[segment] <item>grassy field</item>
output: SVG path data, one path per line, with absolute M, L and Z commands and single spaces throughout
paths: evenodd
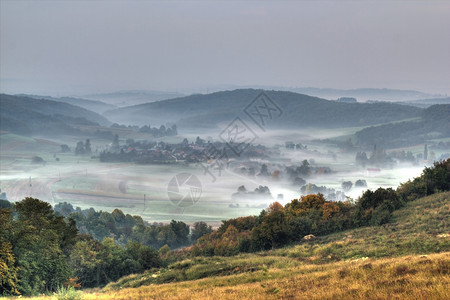
M 317 265 L 300 262 L 295 263 L 281 261 L 261 270 L 222 277 L 208 277 L 196 281 L 143 286 L 139 288 L 128 288 L 83 294 L 83 299 L 449 299 L 450 295 L 449 285 L 450 253 L 437 254 L 372 260 L 346 261 Z M 259 263 L 264 263 L 265 259 L 260 259 Z M 251 261 L 259 262 L 256 258 Z M 271 260 L 276 261 L 276 257 Z
M 304 242 L 279 249 L 252 254 L 242 254 L 232 257 L 197 257 L 177 262 L 164 269 L 150 270 L 143 274 L 130 275 L 108 285 L 102 289 L 80 291 L 78 295 L 84 299 L 450 299 L 450 192 L 446 192 L 413 201 L 394 213 L 392 221 L 382 226 L 361 228 L 320 237 L 313 241 Z M 40 297 L 45 300 L 53 297 Z

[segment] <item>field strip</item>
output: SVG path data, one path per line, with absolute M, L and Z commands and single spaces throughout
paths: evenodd
M 123 194 L 118 194 L 103 192 L 99 192 L 88 190 L 84 190 L 64 189 L 59 189 L 55 192 L 58 194 L 63 194 L 82 195 L 98 197 L 116 198 L 119 199 L 128 199 L 141 200 L 143 199 L 143 195 Z M 152 200 L 148 199 L 146 199 L 150 201 Z

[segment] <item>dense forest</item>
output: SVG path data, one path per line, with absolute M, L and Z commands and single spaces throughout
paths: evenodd
M 31 295 L 55 291 L 62 286 L 83 287 L 102 286 L 125 275 L 163 266 L 180 258 L 217 255 L 229 256 L 242 252 L 250 252 L 279 247 L 299 240 L 359 226 L 384 224 L 390 220 L 391 213 L 408 202 L 423 196 L 450 190 L 450 159 L 436 163 L 433 167 L 425 168 L 421 176 L 398 186 L 397 190 L 380 188 L 375 191 L 367 190 L 357 201 L 337 202 L 327 201 L 322 194 L 304 196 L 293 200 L 284 206 L 276 202 L 258 215 L 226 220 L 215 232 L 203 222 L 196 223 L 192 230 L 182 222 L 173 221 L 167 225 L 148 224 L 139 217 L 124 214 L 118 209 L 110 213 L 76 209 L 67 203 L 59 204 L 54 209 L 47 203 L 30 197 L 14 204 L 0 199 L 0 295 Z M 169 246 L 178 247 L 197 241 L 192 247 L 171 251 Z

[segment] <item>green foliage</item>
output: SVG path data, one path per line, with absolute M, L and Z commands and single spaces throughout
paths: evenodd
M 392 211 L 401 207 L 402 203 L 396 192 L 390 188 L 386 189 L 380 188 L 373 192 L 369 189 L 358 199 L 354 217 L 354 221 L 357 226 L 368 225 L 380 225 L 388 222 Z
M 59 300 L 80 300 L 84 297 L 82 297 L 82 292 L 78 291 L 76 291 L 74 287 L 70 286 L 64 287 L 63 286 L 57 289 L 56 298 Z
M 119 209 L 115 209 L 112 213 L 101 211 L 95 211 L 93 208 L 84 210 L 78 208 L 74 209 L 71 205 L 60 203 L 55 206 L 55 210 L 59 213 L 75 220 L 77 227 L 81 233 L 91 234 L 96 239 L 101 241 L 105 238 L 109 237 L 113 237 L 115 242 L 124 247 L 130 241 L 137 242 L 158 249 L 166 244 L 171 248 L 177 248 L 183 246 L 189 245 L 189 226 L 183 222 L 174 220 L 169 224 L 148 224 L 139 216 L 132 216 L 129 214 L 125 214 Z
M 16 217 L 14 220 L 10 209 L 0 209 L 0 280 L 1 294 L 19 294 L 30 295 L 57 291 L 63 284 L 67 283 L 72 275 L 78 277 L 83 287 L 91 287 L 104 285 L 125 275 L 141 272 L 145 270 L 161 266 L 162 262 L 159 254 L 154 248 L 135 242 L 126 243 L 123 247 L 114 243 L 114 239 L 106 238 L 101 242 L 88 235 L 84 234 L 78 235 L 75 220 L 56 214 L 48 203 L 32 198 L 26 198 L 13 206 Z M 121 226 L 129 226 L 136 223 L 143 224 L 142 219 L 123 214 L 119 209 L 110 214 L 99 214 L 106 220 L 115 222 Z M 181 237 L 188 235 L 189 227 L 175 221 L 172 225 Z M 70 290 L 59 290 L 59 294 L 69 296 L 73 294 Z M 62 205 L 58 207 L 70 211 L 70 206 Z
M 11 242 L 12 218 L 11 211 L 8 209 L 4 209 L 0 208 L 0 295 L 19 294 L 18 289 L 18 272 L 19 270 L 16 265 L 16 258 L 14 255 Z
M 199 221 L 201 222 L 195 222 L 192 229 L 191 234 L 191 240 L 192 242 L 196 242 L 199 238 L 206 234 L 208 234 L 212 232 L 212 227 L 207 225 L 205 222 Z
M 413 180 L 400 185 L 397 192 L 402 200 L 406 202 L 422 197 L 433 194 L 437 192 L 450 190 L 450 159 L 439 162 L 435 162 L 433 167 L 429 167 L 425 168 L 421 176 L 416 178 Z
M 123 248 L 115 244 L 113 239 L 107 238 L 102 242 L 97 241 L 88 235 L 80 235 L 79 239 L 75 245 L 70 255 L 70 264 L 75 274 L 79 279 L 82 286 L 89 287 L 102 286 L 113 280 L 116 280 L 123 276 L 134 273 L 138 273 L 148 269 L 160 267 L 162 263 L 161 259 L 157 251 L 153 248 L 132 241 Z
M 49 204 L 33 198 L 28 197 L 14 205 L 15 218 L 13 218 L 10 209 L 0 209 L 1 223 L 0 240 L 1 244 L 0 251 L 2 270 L 1 286 L 3 294 L 14 294 L 21 293 L 26 295 L 54 291 L 68 279 L 71 273 L 70 269 L 67 263 L 67 255 L 78 233 L 72 220 L 66 221 L 63 217 L 55 215 Z

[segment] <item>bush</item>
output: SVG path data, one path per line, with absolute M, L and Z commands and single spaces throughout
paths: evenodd
M 70 286 L 66 287 L 60 287 L 57 291 L 57 292 L 56 296 L 58 300 L 77 300 L 82 299 L 82 294 L 80 291 L 76 291 L 74 287 Z

